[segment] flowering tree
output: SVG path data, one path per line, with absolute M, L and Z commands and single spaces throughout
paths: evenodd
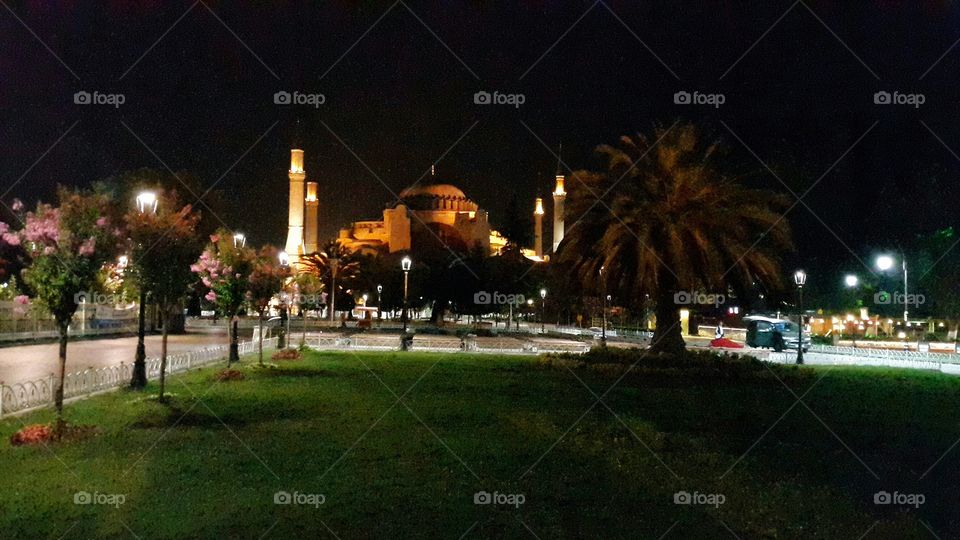
M 290 274 L 288 268 L 280 264 L 277 249 L 271 246 L 264 246 L 260 251 L 255 261 L 253 270 L 248 283 L 247 298 L 258 313 L 259 335 L 258 351 L 259 355 L 259 364 L 263 365 L 263 322 L 264 316 L 272 300 L 282 289 L 285 282 Z
M 164 400 L 168 332 L 174 315 L 177 311 L 189 287 L 196 279 L 192 266 L 202 250 L 202 245 L 196 231 L 200 216 L 190 205 L 181 206 L 174 191 L 161 196 L 157 213 L 133 211 L 125 215 L 130 237 L 133 244 L 131 261 L 128 270 L 140 289 L 151 296 L 158 306 L 162 324 L 162 337 L 159 400 Z M 142 374 L 145 383 L 145 368 Z
M 24 247 L 31 263 L 23 272 L 23 278 L 35 293 L 37 302 L 53 315 L 59 334 L 59 375 L 55 389 L 55 403 L 57 415 L 56 432 L 60 433 L 63 426 L 63 405 L 68 327 L 77 309 L 79 300 L 98 285 L 97 277 L 104 263 L 113 260 L 120 248 L 123 231 L 115 225 L 119 222 L 113 217 L 108 198 L 102 194 L 88 193 L 60 188 L 58 192 L 59 208 L 40 203 L 35 211 L 26 213 L 23 226 L 16 238 Z M 8 243 L 13 237 L 3 236 Z
M 238 327 L 236 316 L 244 304 L 251 274 L 256 263 L 256 252 L 238 242 L 231 233 L 222 229 L 210 236 L 210 242 L 201 254 L 197 262 L 190 267 L 192 271 L 199 275 L 204 285 L 208 290 L 204 298 L 213 305 L 217 311 L 229 320 L 231 341 L 228 365 L 239 361 L 238 346 Z

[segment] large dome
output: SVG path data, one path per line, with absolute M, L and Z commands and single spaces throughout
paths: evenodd
M 466 195 L 460 189 L 453 185 L 449 184 L 426 184 L 424 185 L 418 185 L 406 188 L 400 194 L 400 199 L 410 199 L 423 197 L 428 198 L 443 197 L 455 199 L 467 199 Z

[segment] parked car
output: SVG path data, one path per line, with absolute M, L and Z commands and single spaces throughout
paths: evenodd
M 748 346 L 760 348 L 771 348 L 775 351 L 780 352 L 786 349 L 797 349 L 799 329 L 797 324 L 789 320 L 758 316 L 751 316 L 744 319 L 747 323 L 746 342 Z M 811 343 L 810 334 L 805 332 L 803 336 L 803 351 L 808 352 Z

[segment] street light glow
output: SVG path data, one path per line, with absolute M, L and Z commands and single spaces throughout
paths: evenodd
M 279 263 L 283 266 L 288 266 L 289 264 L 289 256 L 287 252 L 283 251 L 281 251 L 278 255 Z
M 545 299 L 547 292 L 545 288 L 541 288 L 540 291 L 540 295 L 542 299 Z
M 156 194 L 151 191 L 144 191 L 137 195 L 136 202 L 139 212 L 143 213 L 147 212 L 151 213 L 155 213 L 157 209 L 158 201 Z
M 844 280 L 846 286 L 852 288 L 857 286 L 859 281 L 857 276 L 852 274 L 847 274 Z
M 241 247 L 245 246 L 245 235 L 241 233 L 237 233 L 233 235 L 233 238 L 235 247 Z
M 877 257 L 876 262 L 876 266 L 882 271 L 888 270 L 893 267 L 894 263 L 893 257 L 888 255 L 882 255 Z
M 410 270 L 412 265 L 412 261 L 410 257 L 406 256 L 402 258 L 401 264 L 402 270 L 406 272 Z
M 805 285 L 807 277 L 806 273 L 802 270 L 797 270 L 794 275 L 794 279 L 795 283 L 799 288 Z

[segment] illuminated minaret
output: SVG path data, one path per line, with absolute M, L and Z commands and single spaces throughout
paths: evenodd
M 289 202 L 288 225 L 288 234 L 285 246 L 285 250 L 288 254 L 291 266 L 295 268 L 302 253 L 304 240 L 304 188 L 305 174 L 303 165 L 304 161 L 304 152 L 300 149 L 292 149 L 290 169 L 288 174 L 289 178 Z
M 565 177 L 562 170 L 560 161 L 558 157 L 558 165 L 556 175 L 556 185 L 553 194 L 554 203 L 553 216 L 553 252 L 555 253 L 564 236 L 564 209 L 566 193 L 564 186 Z
M 536 198 L 534 215 L 535 223 L 535 242 L 534 247 L 535 255 L 540 258 L 543 258 L 543 235 L 542 220 L 544 213 L 542 198 Z
M 304 248 L 305 254 L 314 253 L 318 251 L 318 210 L 317 189 L 318 186 L 316 182 L 306 182 L 305 215 Z

